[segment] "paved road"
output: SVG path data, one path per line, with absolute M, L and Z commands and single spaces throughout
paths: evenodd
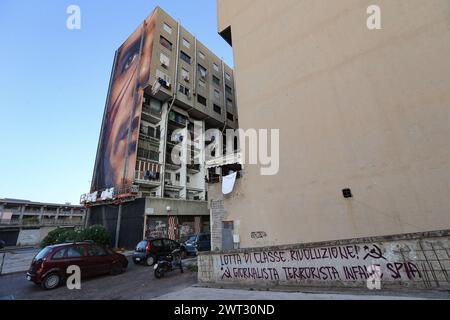
M 51 291 L 46 291 L 27 281 L 24 273 L 0 276 L 0 299 L 7 300 L 11 299 L 24 300 L 77 300 L 81 299 L 92 300 L 131 300 L 152 299 L 169 293 L 187 288 L 197 282 L 197 273 L 192 272 L 185 270 L 184 275 L 177 271 L 167 274 L 164 279 L 158 280 L 154 278 L 152 268 L 136 265 L 130 262 L 127 272 L 121 275 L 115 276 L 104 276 L 86 280 L 83 281 L 81 290 L 69 290 L 64 286 Z

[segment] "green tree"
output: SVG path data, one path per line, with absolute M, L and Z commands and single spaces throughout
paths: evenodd
M 41 247 L 43 248 L 50 245 L 58 244 L 68 242 L 79 242 L 89 240 L 101 245 L 110 245 L 111 240 L 111 236 L 106 228 L 100 225 L 94 225 L 84 229 L 76 230 L 63 228 L 59 228 L 52 231 L 45 237 L 41 243 Z

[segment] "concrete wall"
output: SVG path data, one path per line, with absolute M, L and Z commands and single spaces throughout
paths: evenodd
M 251 287 L 273 287 L 278 286 L 301 287 L 351 287 L 367 289 L 368 278 L 373 280 L 372 285 L 378 279 L 382 289 L 387 288 L 398 288 L 437 289 L 448 290 L 450 286 L 450 230 L 447 231 L 389 237 L 366 238 L 328 242 L 239 250 L 217 253 L 199 253 L 199 282 L 203 284 L 222 285 L 230 284 Z M 380 271 L 378 278 L 370 268 L 374 266 L 378 266 Z
M 245 165 L 245 175 L 230 201 L 225 200 L 226 220 L 240 221 L 239 233 L 242 247 L 289 244 L 438 230 L 450 228 L 450 112 L 450 14 L 450 2 L 446 0 L 343 0 L 339 1 L 299 0 L 218 0 L 219 31 L 231 25 L 240 128 L 280 128 L 280 172 L 273 176 L 261 176 L 259 165 Z M 382 11 L 382 30 L 369 31 L 366 25 L 368 5 L 379 4 Z M 341 192 L 345 188 L 351 188 L 355 198 L 344 199 Z M 252 232 L 266 232 L 265 239 L 252 239 Z
M 31 246 L 39 244 L 41 239 L 41 233 L 40 229 L 21 229 L 19 233 L 18 239 L 17 242 L 17 246 Z
M 21 229 L 17 240 L 17 246 L 32 246 L 40 244 L 41 241 L 47 236 L 49 232 L 56 229 L 56 227 L 42 227 L 38 229 Z
M 171 215 L 190 215 L 194 216 L 205 215 L 210 215 L 207 206 L 207 202 L 201 201 L 172 199 L 160 198 L 155 198 L 147 197 L 145 207 L 145 214 L 152 216 L 167 216 L 167 209 L 168 205 L 172 210 Z

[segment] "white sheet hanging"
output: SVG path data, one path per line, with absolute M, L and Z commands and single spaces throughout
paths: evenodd
M 113 199 L 114 192 L 114 188 L 109 188 L 102 192 L 101 196 L 101 200 L 106 200 Z
M 237 172 L 236 172 L 222 178 L 222 193 L 225 195 L 230 194 L 233 190 L 234 186 L 237 176 Z

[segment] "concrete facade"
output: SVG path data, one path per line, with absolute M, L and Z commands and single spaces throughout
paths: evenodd
M 290 287 L 329 287 L 342 288 L 347 287 L 365 289 L 425 289 L 448 290 L 450 286 L 450 230 L 445 231 L 397 236 L 368 238 L 305 244 L 234 250 L 222 252 L 200 253 L 198 262 L 199 270 L 199 282 L 204 285 L 234 285 L 257 288 Z
M 378 0 L 306 1 L 288 0 L 279 1 L 259 0 L 218 0 L 218 31 L 233 45 L 240 128 L 280 128 L 280 171 L 275 176 L 260 176 L 260 165 L 245 165 L 243 178 L 238 182 L 232 195 L 224 197 L 214 186 L 209 188 L 210 201 L 223 200 L 225 216 L 218 219 L 234 222 L 235 234 L 239 236 L 240 248 L 247 248 L 432 231 L 450 229 L 450 112 L 450 17 L 450 3 L 446 0 Z M 382 30 L 369 30 L 366 24 L 369 5 L 380 5 Z M 344 199 L 342 189 L 351 188 L 352 198 Z

